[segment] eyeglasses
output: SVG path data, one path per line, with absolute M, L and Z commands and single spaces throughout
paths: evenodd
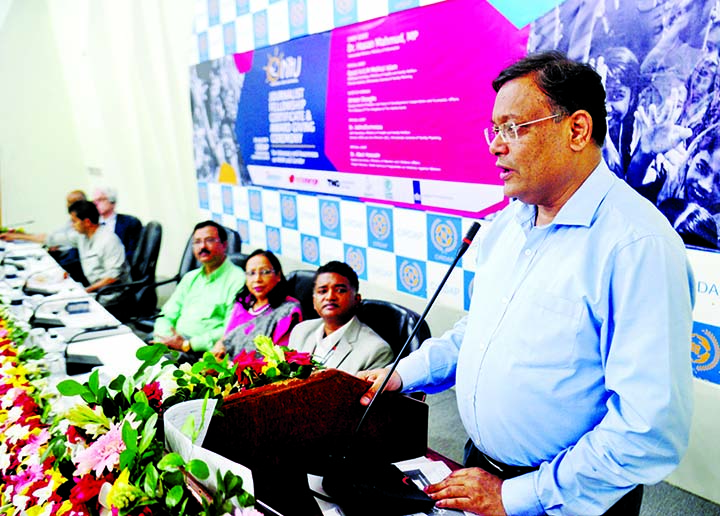
M 195 246 L 200 246 L 204 244 L 207 245 L 213 245 L 219 243 L 220 241 L 218 238 L 210 237 L 202 239 L 196 239 L 192 240 L 192 245 Z
M 275 274 L 275 271 L 272 269 L 262 269 L 260 270 L 256 270 L 248 271 L 246 272 L 246 276 L 251 278 L 254 277 L 259 276 L 266 277 L 270 275 Z
M 511 121 L 499 125 L 495 125 L 484 129 L 484 134 L 488 145 L 490 146 L 496 137 L 500 136 L 503 142 L 507 143 L 512 141 L 516 141 L 519 137 L 518 130 L 521 127 L 527 126 L 559 117 L 564 115 L 558 113 L 548 116 L 519 124 Z

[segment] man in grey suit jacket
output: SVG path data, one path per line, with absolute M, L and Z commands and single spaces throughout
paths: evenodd
M 381 337 L 365 324 L 358 320 L 355 314 L 360 303 L 359 282 L 357 275 L 351 267 L 343 262 L 331 261 L 317 269 L 315 275 L 313 297 L 313 305 L 320 318 L 301 322 L 292 331 L 289 342 L 289 347 L 299 351 L 312 353 L 315 359 L 328 368 L 335 368 L 353 374 L 365 370 L 387 365 L 395 358 L 391 347 Z

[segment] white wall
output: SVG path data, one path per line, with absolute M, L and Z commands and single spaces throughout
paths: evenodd
M 194 5 L 193 0 L 17 0 L 11 1 L 0 30 L 0 98 L 4 99 L 0 119 L 0 183 L 2 190 L 2 219 L 4 223 L 36 219 L 28 229 L 39 232 L 53 229 L 65 221 L 64 193 L 75 188 L 86 189 L 90 195 L 94 186 L 104 184 L 115 186 L 119 192 L 118 211 L 136 215 L 144 221 L 157 220 L 163 224 L 163 243 L 157 273 L 168 276 L 176 272 L 185 242 L 199 215 L 192 155 L 188 76 L 190 38 Z

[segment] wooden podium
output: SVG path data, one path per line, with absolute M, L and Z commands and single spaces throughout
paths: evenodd
M 293 380 L 249 390 L 226 398 L 221 409 L 223 416 L 213 416 L 203 447 L 252 469 L 257 498 L 284 514 L 320 514 L 307 488 L 307 473 L 322 475 L 329 456 L 350 453 L 368 461 L 393 462 L 425 455 L 427 451 L 428 405 L 398 393 L 385 393 L 376 401 L 357 435 L 352 436 L 366 408 L 358 402 L 369 386 L 365 381 L 343 372 L 332 369 L 315 373 L 306 380 Z

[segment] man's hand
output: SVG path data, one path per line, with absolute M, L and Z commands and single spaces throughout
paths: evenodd
M 439 483 L 428 486 L 425 490 L 426 494 L 436 501 L 436 506 L 442 508 L 465 510 L 479 515 L 494 516 L 506 516 L 501 496 L 502 480 L 479 468 L 467 468 L 452 472 L 449 476 Z
M 358 377 L 372 383 L 372 385 L 362 397 L 360 401 L 362 405 L 368 405 L 374 397 L 387 375 L 389 369 L 385 368 L 386 369 L 375 369 L 366 371 L 362 371 L 357 374 Z M 392 372 L 394 373 L 384 389 L 386 391 L 396 391 L 402 389 L 402 380 L 400 376 L 397 372 Z
M 155 341 L 165 345 L 169 348 L 181 351 L 185 340 L 184 337 L 176 332 L 175 328 L 171 328 L 173 334 L 169 336 L 155 336 Z
M 210 351 L 215 357 L 217 360 L 221 360 L 225 355 L 226 353 L 226 349 L 223 343 L 223 339 L 219 339 L 221 340 L 218 340 Z

